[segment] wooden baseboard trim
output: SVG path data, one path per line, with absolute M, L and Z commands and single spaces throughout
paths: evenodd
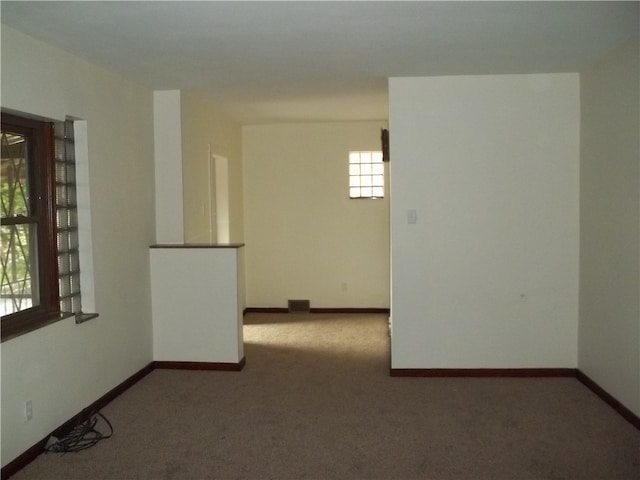
M 241 371 L 246 364 L 244 356 L 239 363 L 200 362 L 170 362 L 156 361 L 151 363 L 132 375 L 42 439 L 6 465 L 0 469 L 0 478 L 7 479 L 23 468 L 43 452 L 47 440 L 51 435 L 61 438 L 70 432 L 76 425 L 90 418 L 91 414 L 101 409 L 156 368 L 161 369 L 177 369 L 231 371 Z M 636 428 L 640 430 L 640 418 L 621 403 L 580 370 L 569 368 L 535 368 L 513 369 L 398 369 L 390 368 L 390 375 L 394 377 L 544 377 L 575 377 Z
M 317 308 L 311 308 L 309 313 L 342 314 L 390 314 L 390 308 L 327 308 L 319 307 Z
M 576 370 L 576 378 L 624 418 L 637 428 L 640 430 L 640 417 L 635 414 L 616 399 L 594 381 L 580 370 Z
M 154 361 L 153 364 L 154 368 L 159 369 L 199 370 L 216 371 L 241 371 L 244 367 L 246 362 L 244 357 L 237 363 L 215 362 L 202 362 L 168 361 Z
M 155 369 L 178 369 L 201 370 L 234 371 L 241 371 L 245 365 L 245 357 L 239 363 L 186 362 L 152 362 L 129 377 L 67 421 L 6 465 L 0 471 L 0 479 L 7 479 L 23 468 L 43 452 L 48 439 L 51 435 L 61 438 L 67 435 L 74 427 L 90 418 L 92 414 L 98 411 Z
M 314 307 L 310 309 L 310 313 L 339 314 L 390 314 L 390 308 L 370 308 L 366 307 L 352 308 Z M 244 309 L 243 314 L 252 313 L 275 313 L 280 314 L 289 312 L 288 308 L 270 307 L 248 307 Z
M 244 309 L 243 314 L 252 313 L 270 313 L 274 314 L 279 313 L 288 313 L 288 308 L 268 307 L 248 307 Z
M 395 377 L 472 377 L 480 378 L 515 377 L 574 377 L 582 383 L 640 431 L 640 417 L 631 411 L 579 369 L 567 368 L 533 368 L 511 369 L 424 369 L 401 368 L 396 369 L 390 368 L 390 376 Z
M 492 377 L 576 377 L 576 370 L 571 368 L 500 368 L 476 369 L 436 368 L 430 369 L 390 368 L 390 376 L 395 377 L 479 377 L 483 378 Z
M 23 468 L 43 452 L 47 441 L 50 436 L 61 438 L 71 432 L 74 427 L 90 418 L 93 413 L 97 412 L 125 391 L 151 372 L 154 368 L 153 363 L 151 363 L 146 366 L 126 379 L 118 385 L 60 426 L 34 445 L 3 467 L 0 472 L 0 478 L 7 479 Z

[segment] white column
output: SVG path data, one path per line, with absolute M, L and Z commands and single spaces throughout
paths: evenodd
M 155 194 L 156 216 L 156 243 L 184 243 L 182 149 L 181 104 L 180 90 L 154 91 L 154 138 L 155 160 Z

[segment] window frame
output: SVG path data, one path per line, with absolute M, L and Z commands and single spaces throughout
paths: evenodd
M 348 187 L 350 200 L 381 200 L 385 198 L 386 192 L 386 177 L 384 157 L 384 152 L 380 150 L 350 150 L 348 153 Z M 374 185 L 374 177 L 381 177 L 382 185 Z M 382 188 L 382 195 L 375 195 L 373 190 L 377 188 Z M 374 166 L 381 166 L 381 173 L 373 173 Z M 366 166 L 370 168 L 370 172 L 366 173 L 361 172 L 362 166 Z M 362 185 L 362 179 L 370 179 L 371 185 Z M 366 162 L 360 160 L 366 155 L 370 155 L 370 161 Z M 371 194 L 367 195 L 362 194 L 365 188 L 371 189 Z M 358 189 L 359 196 L 352 196 L 352 189 Z M 359 161 L 355 162 L 351 161 L 353 156 L 357 156 Z M 354 178 L 358 180 L 358 185 L 353 185 L 352 180 Z M 352 173 L 352 167 L 357 167 L 358 173 Z M 378 161 L 373 161 L 374 156 L 380 159 Z
M 24 310 L 3 316 L 0 325 L 2 341 L 30 332 L 61 319 L 59 299 L 56 234 L 54 140 L 53 123 L 1 112 L 2 130 L 23 135 L 30 139 L 31 147 L 27 153 L 30 212 L 30 216 L 38 226 L 37 239 L 37 261 L 39 304 Z M 14 217 L 4 220 L 9 220 L 8 224 L 27 223 L 22 219 Z

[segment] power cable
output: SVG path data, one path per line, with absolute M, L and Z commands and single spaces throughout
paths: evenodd
M 86 420 L 77 425 L 69 434 L 60 439 L 53 436 L 49 437 L 45 446 L 45 452 L 63 453 L 76 452 L 92 447 L 102 440 L 109 438 L 113 435 L 113 427 L 107 418 L 99 412 L 95 412 Z M 100 418 L 109 427 L 109 433 L 105 435 L 95 428 Z

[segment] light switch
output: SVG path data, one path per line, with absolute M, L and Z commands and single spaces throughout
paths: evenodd
M 417 210 L 413 209 L 409 209 L 408 211 L 407 209 L 407 220 L 408 224 L 417 224 Z

